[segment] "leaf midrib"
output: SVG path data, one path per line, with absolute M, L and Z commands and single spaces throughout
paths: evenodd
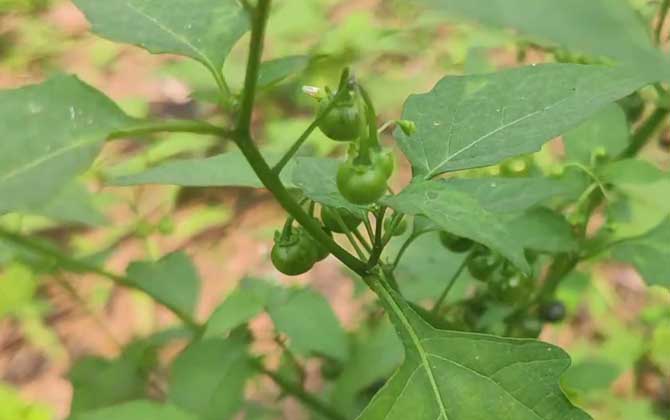
M 428 377 L 432 390 L 440 411 L 440 416 L 445 420 L 449 420 L 444 402 L 428 359 L 428 353 L 424 348 L 420 338 L 416 334 L 406 315 L 388 291 L 385 283 L 380 277 L 378 281 L 380 297 L 384 300 L 402 324 L 421 359 L 421 363 Z

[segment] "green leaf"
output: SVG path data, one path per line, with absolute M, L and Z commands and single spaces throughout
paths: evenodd
M 616 161 L 607 165 L 600 170 L 598 176 L 605 182 L 614 186 L 614 190 L 618 195 L 608 208 L 608 225 L 613 231 L 613 237 L 618 239 L 642 235 L 662 222 L 670 212 L 670 202 L 667 198 L 670 194 L 670 176 L 647 162 L 634 159 Z
M 359 393 L 377 382 L 387 378 L 401 365 L 403 358 L 403 350 L 402 345 L 388 319 L 384 319 L 372 328 L 362 328 L 353 338 L 351 359 L 344 365 L 341 373 L 334 384 L 333 390 L 330 398 L 334 406 L 338 407 L 341 412 L 349 414 L 354 418 L 360 410 L 357 406 L 357 398 Z
M 10 420 L 49 420 L 55 417 L 50 408 L 41 404 L 31 403 L 23 400 L 19 392 L 4 384 L 0 383 L 0 418 Z
M 410 96 L 405 104 L 402 118 L 414 121 L 418 131 L 409 137 L 397 129 L 395 134 L 401 148 L 412 164 L 415 176 L 429 178 L 444 172 L 490 165 L 512 156 L 538 151 L 542 144 L 572 128 L 607 104 L 626 95 L 644 85 L 644 79 L 618 68 L 561 64 L 551 64 L 525 67 L 483 75 L 445 77 L 429 93 Z
M 561 383 L 567 389 L 572 391 L 581 393 L 608 389 L 621 373 L 621 369 L 617 365 L 610 362 L 605 359 L 589 359 L 580 362 L 570 367 L 563 377 Z
M 138 174 L 116 178 L 110 181 L 110 185 L 129 186 L 147 184 L 162 184 L 195 187 L 239 187 L 262 188 L 262 184 L 240 151 L 232 151 L 204 159 L 184 159 L 165 163 Z M 290 178 L 293 163 L 289 162 L 288 166 L 283 170 L 281 178 L 287 186 L 291 187 Z M 277 162 L 282 156 L 274 154 L 266 154 L 266 158 L 270 164 Z
M 587 187 L 581 178 L 555 178 L 532 177 L 530 178 L 488 178 L 466 179 L 451 179 L 444 181 L 444 187 L 465 193 L 477 199 L 483 208 L 491 212 L 501 213 L 520 212 L 558 197 L 576 197 Z
M 642 236 L 623 241 L 614 246 L 612 250 L 612 254 L 615 259 L 632 264 L 648 284 L 664 286 L 670 288 L 670 255 L 670 218 L 666 218 L 662 223 Z
M 118 358 L 111 360 L 95 357 L 86 357 L 76 362 L 69 374 L 73 389 L 73 397 L 71 405 L 71 413 L 74 415 L 88 411 L 138 399 L 146 396 L 149 373 L 156 359 L 155 348 L 143 342 L 137 342 L 128 346 Z
M 414 215 L 424 215 L 437 224 L 443 229 L 456 235 L 468 238 L 485 245 L 509 259 L 512 263 L 527 273 L 530 269 L 524 256 L 523 247 L 517 242 L 511 238 L 510 232 L 503 222 L 501 217 L 483 208 L 478 200 L 469 194 L 450 188 L 450 181 L 415 181 L 397 195 L 384 198 L 382 202 L 387 205 L 402 213 Z
M 33 272 L 29 267 L 17 262 L 18 263 L 11 263 L 3 267 L 2 273 L 0 275 L 0 318 L 9 315 L 16 315 L 31 302 L 38 286 L 38 280 Z M 11 248 L 6 251 L 11 254 Z
M 519 216 L 512 218 L 508 224 L 508 228 L 511 232 L 512 238 L 522 245 L 525 249 L 529 249 L 542 252 L 557 253 L 571 252 L 577 250 L 578 244 L 573 234 L 571 226 L 563 216 L 547 208 L 535 208 Z
M 111 101 L 98 91 L 74 77 L 60 75 L 43 83 L 12 90 L 0 91 L 0 130 L 3 134 L 0 138 L 0 197 L 11 198 L 0 201 L 0 212 L 30 210 L 53 197 L 75 176 L 87 169 L 97 155 L 103 142 L 110 133 L 132 121 Z
M 28 213 L 41 215 L 53 220 L 65 222 L 78 223 L 90 226 L 99 226 L 103 225 L 107 222 L 106 218 L 94 205 L 92 201 L 93 197 L 91 193 L 81 184 L 76 182 L 71 182 L 64 187 L 57 195 L 50 200 L 42 207 L 38 207 L 33 211 L 28 211 Z
M 127 271 L 129 279 L 139 288 L 147 293 L 159 302 L 184 314 L 193 314 L 198 300 L 200 285 L 200 280 L 196 269 L 188 256 L 180 251 L 168 255 L 155 262 L 134 262 L 129 266 Z
M 625 113 L 618 105 L 613 103 L 604 108 L 591 118 L 563 136 L 567 160 L 581 163 L 588 166 L 593 165 L 593 152 L 601 148 L 610 158 L 615 157 L 625 150 L 629 143 L 630 131 Z
M 239 1 L 199 0 L 191 0 L 186 8 L 181 0 L 133 0 L 100 2 L 96 0 L 75 0 L 75 4 L 82 10 L 92 25 L 92 31 L 112 41 L 130 43 L 141 47 L 152 53 L 168 53 L 190 57 L 204 64 L 218 79 L 225 59 L 234 45 L 248 29 L 249 21 Z
M 286 334 L 290 338 L 289 346 L 300 354 L 309 355 L 324 355 L 339 361 L 345 361 L 348 357 L 348 344 L 346 335 L 327 300 L 321 295 L 309 289 L 296 289 L 288 291 L 285 297 L 273 300 L 267 309 L 277 330 Z
M 572 405 L 560 390 L 559 377 L 571 364 L 568 355 L 559 348 L 539 341 L 501 338 L 487 335 L 438 330 L 425 323 L 388 285 L 376 278 L 369 278 L 369 283 L 378 295 L 390 316 L 405 349 L 405 362 L 373 399 L 358 420 L 481 420 L 498 419 L 531 420 L 544 419 L 585 420 L 591 417 Z
M 151 401 L 138 400 L 92 411 L 71 416 L 71 420 L 199 420 L 196 416 L 182 411 L 174 406 L 169 404 L 161 404 Z
M 653 46 L 646 23 L 636 13 L 626 0 L 563 0 L 559 2 L 551 0 L 492 0 L 484 2 L 474 2 L 466 0 L 424 0 L 449 14 L 470 19 L 492 26 L 514 29 L 537 42 L 553 44 L 597 56 L 606 56 L 635 66 L 637 70 L 657 74 L 663 71 L 659 66 L 667 66 L 667 62 Z
M 266 88 L 277 84 L 291 75 L 301 72 L 306 69 L 310 62 L 310 57 L 303 55 L 295 55 L 280 58 L 268 61 L 262 63 L 259 71 L 258 82 L 259 87 L 263 87 Z
M 456 272 L 466 257 L 466 254 L 456 253 L 451 252 L 442 245 L 436 232 L 421 236 L 413 242 L 404 254 L 398 265 L 394 274 L 404 297 L 413 302 L 419 302 L 428 299 L 435 299 L 448 281 Z M 456 281 L 448 296 L 447 302 L 464 298 L 466 294 L 467 287 L 472 280 L 472 275 L 465 269 Z M 396 252 L 399 245 L 394 247 Z
M 245 385 L 253 370 L 249 360 L 247 338 L 237 334 L 225 340 L 219 339 L 212 339 L 195 342 L 179 355 L 172 366 L 168 396 L 168 400 L 183 409 L 198 414 L 200 420 L 213 420 L 232 418 L 242 405 Z
M 204 336 L 205 338 L 216 337 L 223 337 L 227 336 L 229 332 L 245 323 L 262 312 L 267 304 L 267 300 L 254 290 L 242 287 L 234 290 L 215 310 L 208 320 Z
M 295 159 L 295 166 L 292 172 L 293 176 L 292 179 L 295 185 L 302 190 L 305 195 L 314 201 L 329 206 L 339 208 L 344 208 L 355 213 L 361 213 L 366 208 L 364 207 L 352 204 L 341 195 L 336 184 L 337 169 L 340 161 L 334 159 L 301 157 Z

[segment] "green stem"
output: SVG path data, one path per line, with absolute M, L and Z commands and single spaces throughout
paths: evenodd
M 334 420 L 348 420 L 345 416 L 337 411 L 335 408 L 328 405 L 313 395 L 307 392 L 300 386 L 289 381 L 278 374 L 268 369 L 258 360 L 253 360 L 252 364 L 255 369 L 261 373 L 267 376 L 285 393 L 294 397 L 307 407 L 329 419 Z
M 354 248 L 356 253 L 361 260 L 365 259 L 365 256 L 361 250 L 353 236 L 351 231 L 344 221 L 342 217 L 338 211 L 333 211 L 333 215 L 335 218 L 338 225 L 342 230 L 345 235 Z
M 633 137 L 631 142 L 627 148 L 621 155 L 620 158 L 629 158 L 634 156 L 642 149 L 649 139 L 660 127 L 670 112 L 670 110 L 662 108 L 657 108 L 640 127 Z
M 112 273 L 96 265 L 70 257 L 46 244 L 14 233 L 0 227 L 0 239 L 2 239 L 35 252 L 41 255 L 55 259 L 60 267 L 66 270 L 76 272 L 85 272 L 97 274 L 110 280 L 120 286 L 140 291 L 146 294 L 146 292 L 137 286 L 138 282 L 130 278 Z M 197 333 L 203 331 L 203 326 L 197 323 L 189 314 L 185 313 L 178 308 L 164 302 L 160 302 L 171 311 L 185 324 Z
M 194 120 L 172 120 L 158 121 L 138 120 L 132 125 L 113 132 L 108 137 L 109 140 L 139 136 L 161 132 L 186 132 L 198 134 L 206 134 L 225 137 L 230 137 L 230 132 L 224 128 L 213 125 L 206 122 Z
M 328 105 L 317 115 L 316 119 L 312 122 L 280 160 L 272 169 L 275 174 L 279 175 L 286 165 L 293 157 L 307 140 L 311 134 L 328 115 L 341 99 L 349 93 L 345 83 L 344 89 L 340 88 Z M 348 76 L 348 71 L 343 72 L 343 78 Z
M 376 266 L 380 258 L 384 248 L 383 239 L 383 222 L 385 214 L 387 208 L 385 206 L 381 206 L 378 211 L 376 215 L 376 222 L 374 239 L 373 244 L 373 248 L 367 265 L 369 269 Z
M 403 243 L 403 244 L 398 252 L 394 261 L 392 265 L 394 271 L 397 267 L 402 257 L 411 244 L 421 235 L 413 234 Z
M 434 304 L 433 308 L 431 310 L 431 314 L 435 315 L 439 314 L 441 307 L 449 293 L 456 281 L 460 276 L 466 266 L 471 254 L 470 252 L 463 260 L 448 282 L 440 295 Z
M 664 0 L 660 7 L 658 21 L 657 21 L 654 34 L 655 34 L 655 40 L 658 45 L 662 44 L 661 43 L 661 34 L 670 5 L 670 0 Z
M 356 238 L 357 238 L 361 245 L 365 248 L 368 253 L 370 253 L 372 249 L 371 245 L 367 242 L 363 235 L 360 233 L 358 229 L 353 229 L 352 232 Z
M 354 272 L 363 275 L 366 271 L 366 265 L 337 244 L 322 228 L 319 222 L 308 214 L 284 186 L 278 177 L 269 166 L 254 143 L 250 133 L 251 114 L 253 110 L 257 80 L 264 38 L 265 27 L 270 5 L 270 0 L 259 0 L 253 17 L 251 41 L 240 115 L 235 132 L 235 142 L 265 187 L 271 192 L 282 207 L 316 240 L 325 246 L 328 251 Z

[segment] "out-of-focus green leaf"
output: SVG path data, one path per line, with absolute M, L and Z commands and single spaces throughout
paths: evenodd
M 111 360 L 95 357 L 86 357 L 76 362 L 69 374 L 73 387 L 73 397 L 71 405 L 71 412 L 73 416 L 89 411 L 146 397 L 149 373 L 156 360 L 155 348 L 142 341 L 129 345 L 118 358 Z
M 563 136 L 566 152 L 567 161 L 574 161 L 589 166 L 593 163 L 593 153 L 602 150 L 611 158 L 615 157 L 625 150 L 629 143 L 630 129 L 624 111 L 616 104 L 610 104 L 604 108 L 591 118 Z
M 128 278 L 139 288 L 147 293 L 159 302 L 184 314 L 193 314 L 198 300 L 200 288 L 200 278 L 190 258 L 181 251 L 168 255 L 155 262 L 134 262 L 127 268 Z
M 103 94 L 73 76 L 56 76 L 41 84 L 0 92 L 0 130 L 3 134 L 0 140 L 0 196 L 5 197 L 0 204 L 0 213 L 11 211 L 28 211 L 52 198 L 72 179 L 90 165 L 98 153 L 103 142 L 110 133 L 130 123 L 131 119 Z
M 567 222 L 563 216 L 547 208 L 540 208 L 532 209 L 521 215 L 513 218 L 507 224 L 513 238 L 525 248 L 537 251 L 553 253 L 561 253 L 575 251 L 578 245 L 577 241 L 573 234 L 571 225 Z
M 66 222 L 79 223 L 91 226 L 97 226 L 104 225 L 107 221 L 104 215 L 94 206 L 92 194 L 81 183 L 72 182 L 67 185 L 40 209 L 39 207 L 29 213 L 42 215 L 50 219 Z
M 30 303 L 37 289 L 37 279 L 31 269 L 20 263 L 12 263 L 4 267 L 0 275 L 0 318 L 17 313 Z M 11 249 L 6 252 L 11 253 Z
M 582 361 L 571 366 L 562 378 L 561 383 L 565 388 L 573 392 L 583 393 L 607 389 L 617 378 L 622 373 L 618 366 L 603 359 L 591 359 Z
M 41 404 L 30 403 L 22 399 L 17 391 L 14 390 L 7 385 L 0 384 L 0 418 L 10 420 L 49 420 L 55 417 L 49 408 Z
M 259 86 L 267 88 L 281 82 L 283 80 L 292 75 L 300 72 L 307 68 L 311 57 L 303 55 L 295 55 L 279 58 L 262 63 L 259 71 L 258 82 Z
M 168 396 L 168 400 L 177 406 L 187 411 L 197 414 L 199 419 L 206 420 L 212 420 L 226 418 L 232 418 L 242 405 L 245 383 L 253 371 L 249 358 L 247 338 L 241 335 L 232 336 L 225 340 L 221 339 L 210 339 L 193 343 L 184 352 L 179 355 L 172 366 Z
M 615 259 L 629 263 L 633 265 L 649 285 L 661 285 L 670 288 L 670 255 L 670 217 L 655 228 L 640 237 L 629 239 L 616 244 L 612 250 L 612 254 Z
M 181 410 L 170 404 L 162 404 L 155 402 L 146 400 L 139 400 L 90 411 L 72 416 L 70 420 L 200 420 L 197 416 Z

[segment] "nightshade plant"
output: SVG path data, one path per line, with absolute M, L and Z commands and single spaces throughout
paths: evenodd
M 252 406 L 244 402 L 245 383 L 254 375 L 265 375 L 321 418 L 370 420 L 587 419 L 591 416 L 571 403 L 560 388 L 560 377 L 570 364 L 568 355 L 558 347 L 536 340 L 543 322 L 560 322 L 567 308 L 554 296 L 559 285 L 584 259 L 609 258 L 633 264 L 647 283 L 670 287 L 670 224 L 667 195 L 638 203 L 641 191 L 669 191 L 670 177 L 636 156 L 668 117 L 668 93 L 662 83 L 670 81 L 670 60 L 656 49 L 645 25 L 623 0 L 424 0 L 425 6 L 452 16 L 519 31 L 523 48 L 542 49 L 562 63 L 528 66 L 487 74 L 445 77 L 429 92 L 408 97 L 395 132 L 397 146 L 411 166 L 412 181 L 397 193 L 387 187 L 396 159 L 380 145 L 374 101 L 353 71 L 344 68 L 337 90 L 326 91 L 313 121 L 283 157 L 263 153 L 251 127 L 259 86 L 286 70 L 275 61 L 261 62 L 271 0 L 173 0 L 75 1 L 101 37 L 135 45 L 152 52 L 186 56 L 206 66 L 219 89 L 218 103 L 229 124 L 222 126 L 199 120 L 141 121 L 128 116 L 106 96 L 74 76 L 58 75 L 41 84 L 0 92 L 0 212 L 36 211 L 62 193 L 70 182 L 92 164 L 105 141 L 162 132 L 185 132 L 211 135 L 234 142 L 238 149 L 203 160 L 169 162 L 146 172 L 109 181 L 115 185 L 164 184 L 199 186 L 266 187 L 287 213 L 286 225 L 277 233 L 271 261 L 286 275 L 301 274 L 330 253 L 375 294 L 396 332 L 380 327 L 352 348 L 325 301 L 308 289 L 288 289 L 255 279 L 246 279 L 203 324 L 192 316 L 200 283 L 190 260 L 182 253 L 170 254 L 155 262 L 134 262 L 124 275 L 111 273 L 88 258 L 75 258 L 42 238 L 0 227 L 0 237 L 12 260 L 42 268 L 99 274 L 125 287 L 141 290 L 172 311 L 183 323 L 191 344 L 173 361 L 167 394 L 152 400 L 145 386 L 149 375 L 127 367 L 171 339 L 168 333 L 126 350 L 118 360 L 77 365 L 71 374 L 74 387 L 72 420 L 146 419 L 185 420 L 232 419 L 241 410 L 254 419 Z M 250 354 L 247 321 L 264 311 L 287 337 L 286 360 L 314 356 L 323 359 L 323 376 L 332 385 L 326 395 L 313 395 L 304 389 L 300 376 L 266 368 L 262 356 Z M 452 254 L 457 263 L 428 308 L 406 298 L 395 273 L 407 250 L 422 236 L 438 234 L 443 245 L 430 252 Z M 223 61 L 238 40 L 251 31 L 244 87 L 235 93 L 222 74 Z M 349 143 L 347 154 L 339 159 L 297 156 L 299 149 L 317 128 L 335 140 Z M 531 157 L 545 142 L 563 134 L 567 163 L 558 174 L 543 174 Z M 457 278 L 467 270 L 475 279 L 474 293 L 454 304 L 444 303 Z M 640 88 L 653 85 L 656 94 L 643 111 L 633 105 Z M 605 206 L 606 224 L 594 233 L 586 231 L 592 214 Z M 377 358 L 365 359 L 364 346 L 377 346 Z M 501 176 L 493 177 L 485 167 L 498 168 Z M 644 226 L 632 222 L 643 212 Z

